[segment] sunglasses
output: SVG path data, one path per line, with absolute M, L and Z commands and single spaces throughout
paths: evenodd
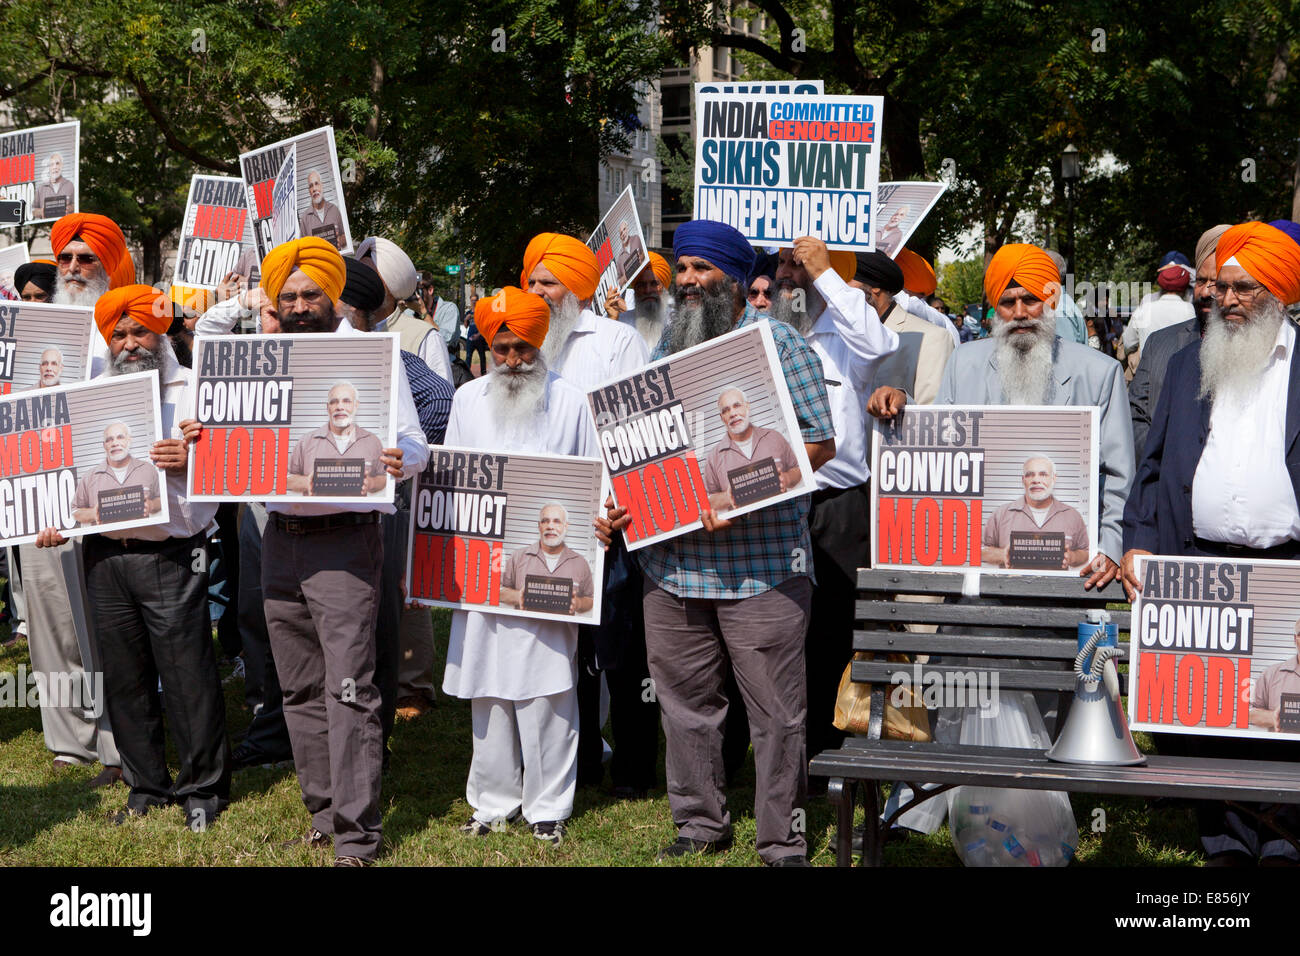
M 94 254 L 82 254 L 60 253 L 56 260 L 62 265 L 70 265 L 74 260 L 81 265 L 95 265 L 99 260 Z
M 751 300 L 763 297 L 771 298 L 771 289 L 766 289 L 750 288 L 747 294 L 747 298 Z

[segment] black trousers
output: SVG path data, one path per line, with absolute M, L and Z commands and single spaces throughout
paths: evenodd
M 239 558 L 241 566 L 239 581 L 238 620 L 245 663 L 245 700 L 255 712 L 243 742 L 265 755 L 268 760 L 292 759 L 292 748 L 283 712 L 283 696 L 271 649 L 264 608 L 261 577 L 263 531 L 258 522 L 267 518 L 262 504 L 249 504 L 239 528 Z
M 844 669 L 851 659 L 855 612 L 857 568 L 870 565 L 871 541 L 869 483 L 845 489 L 831 489 L 815 492 L 809 518 L 816 585 L 813 593 L 805 649 L 808 701 L 806 742 L 808 758 L 841 745 L 846 734 L 832 725 L 836 693 Z
M 239 505 L 235 502 L 224 502 L 218 505 L 216 517 L 219 530 L 220 554 L 226 582 L 225 591 L 228 603 L 217 623 L 217 635 L 223 651 L 229 659 L 241 653 L 242 645 L 239 623 L 239 590 L 241 575 L 239 552 L 238 514 Z
M 99 535 L 86 536 L 84 551 L 87 590 L 94 632 L 102 653 L 106 704 L 129 790 L 128 807 L 137 810 L 179 802 L 191 817 L 198 811 L 208 823 L 227 806 L 230 784 L 230 753 L 226 732 L 224 703 L 213 647 L 207 601 L 208 577 L 203 559 L 206 539 L 202 534 L 147 543 L 134 538 L 122 543 Z M 174 781 L 166 764 L 163 713 L 157 689 L 160 679 L 167 709 L 167 720 L 180 760 Z
M 395 725 L 401 658 L 400 624 L 403 607 L 401 586 L 406 570 L 407 538 L 411 481 L 397 487 L 395 498 L 396 514 L 381 515 L 381 533 L 383 544 L 383 567 L 376 628 L 375 683 L 380 695 L 380 713 L 384 754 Z

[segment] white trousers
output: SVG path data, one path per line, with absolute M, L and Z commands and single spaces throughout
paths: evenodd
M 474 818 L 487 824 L 510 818 L 521 810 L 528 823 L 566 820 L 571 816 L 576 786 L 578 743 L 578 707 L 576 687 L 558 694 L 516 701 L 493 698 L 472 698 L 473 754 L 466 787 L 466 800 L 474 809 Z

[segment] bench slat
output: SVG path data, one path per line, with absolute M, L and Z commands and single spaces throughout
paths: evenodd
M 978 624 L 995 616 L 998 627 L 1062 628 L 1073 631 L 1084 617 L 1080 610 L 1060 607 L 1045 608 L 967 603 L 945 604 L 932 604 L 885 600 L 857 600 L 855 612 L 855 619 L 872 622 L 954 624 Z M 1126 611 L 1111 611 L 1111 618 L 1121 632 L 1129 629 L 1130 614 Z M 990 607 L 996 607 L 996 612 L 991 614 Z
M 1054 605 L 1073 600 L 1083 606 L 1103 606 L 1107 603 L 1129 603 L 1121 585 L 1114 580 L 1103 589 L 1083 590 L 1083 579 L 1076 576 L 1028 576 L 982 574 L 979 581 L 980 597 L 1011 597 L 1032 600 L 1050 599 Z M 940 594 L 961 596 L 964 574 L 951 572 L 878 570 L 859 568 L 858 573 L 858 589 L 862 590 L 889 593 Z
M 854 650 L 897 653 L 1022 658 L 1061 661 L 1073 661 L 1078 651 L 1076 639 L 949 634 L 933 634 L 899 631 L 854 631 Z M 1121 662 L 1128 660 L 1127 642 L 1121 642 L 1117 659 Z
M 1074 691 L 1076 682 L 1072 672 L 1066 671 L 1015 669 L 970 665 L 921 664 L 922 675 L 938 671 L 946 677 L 949 673 L 976 673 L 977 677 L 981 674 L 998 674 L 998 689 L 1057 691 Z M 912 673 L 913 664 L 896 663 L 881 661 L 853 661 L 850 678 L 855 682 L 889 684 L 892 675 L 899 672 Z M 990 679 L 984 686 L 993 687 Z

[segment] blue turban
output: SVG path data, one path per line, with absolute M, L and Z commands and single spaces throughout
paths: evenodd
M 1300 244 L 1300 224 L 1290 220 L 1277 220 L 1267 223 L 1272 226 L 1287 234 L 1293 240 Z
M 693 220 L 682 224 L 674 232 L 673 257 L 696 256 L 705 259 L 741 285 L 745 283 L 755 262 L 755 250 L 740 232 L 730 225 L 709 220 Z
M 1169 265 L 1176 265 L 1181 266 L 1192 272 L 1191 264 L 1185 255 L 1175 250 L 1166 253 L 1162 258 L 1157 269 L 1162 269 Z

